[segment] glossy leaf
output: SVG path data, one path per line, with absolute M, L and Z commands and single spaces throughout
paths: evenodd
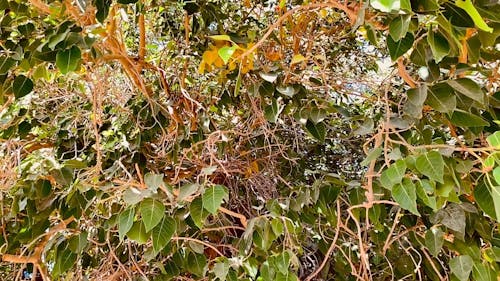
M 160 202 L 150 198 L 146 198 L 148 199 L 143 200 L 139 206 L 139 210 L 141 214 L 142 221 L 145 227 L 145 231 L 148 232 L 156 226 L 161 221 L 165 214 L 165 206 Z
M 271 105 L 267 105 L 264 109 L 264 115 L 267 121 L 274 123 L 277 122 L 280 112 L 281 111 L 277 100 L 275 99 L 273 99 Z
M 466 11 L 473 20 L 476 26 L 482 30 L 486 31 L 487 32 L 492 32 L 493 30 L 492 28 L 488 26 L 474 6 L 471 0 L 455 0 L 455 4 L 459 7 Z
M 461 281 L 467 281 L 472 270 L 473 266 L 473 261 L 471 257 L 467 255 L 460 255 L 462 256 L 455 257 L 450 260 L 450 264 L 449 264 L 451 272 Z
M 464 127 L 474 127 L 489 126 L 489 123 L 481 117 L 471 113 L 465 111 L 457 110 L 452 113 L 451 121 L 454 125 Z
M 326 128 L 323 122 L 318 123 L 316 124 L 313 122 L 309 120 L 307 120 L 307 122 L 305 126 L 308 132 L 316 139 L 321 142 L 323 142 L 325 141 L 326 133 Z
M 164 217 L 158 225 L 154 228 L 152 232 L 152 236 L 153 248 L 155 252 L 159 252 L 161 250 L 165 247 L 172 237 L 176 230 L 176 223 L 174 219 L 170 217 Z
M 412 33 L 407 33 L 405 37 L 400 40 L 397 41 L 393 40 L 391 36 L 387 36 L 387 45 L 391 59 L 394 61 L 398 59 L 398 58 L 406 53 L 412 46 L 414 41 L 414 37 Z
M 500 131 L 496 131 L 496 132 L 487 137 L 486 139 L 489 145 L 495 148 L 500 149 Z
M 419 172 L 431 179 L 444 184 L 443 178 L 444 174 L 444 162 L 442 156 L 438 152 L 434 151 L 429 152 L 421 155 L 416 159 L 416 167 Z
M 69 49 L 60 51 L 57 52 L 56 59 L 56 66 L 58 67 L 62 74 L 66 74 L 69 72 L 77 70 L 81 60 L 81 53 L 80 49 L 76 46 L 74 46 Z
M 208 211 L 203 208 L 203 205 L 201 197 L 196 197 L 191 203 L 189 208 L 191 217 L 196 226 L 201 229 L 203 227 L 205 219 L 207 218 L 210 213 Z
M 220 185 L 215 185 L 207 188 L 206 189 L 202 196 L 202 200 L 203 208 L 205 209 L 212 214 L 215 214 L 221 205 L 224 200 L 228 201 L 228 192 L 226 188 L 224 186 Z
M 144 244 L 148 241 L 149 237 L 149 235 L 145 228 L 144 224 L 140 221 L 135 221 L 137 222 L 134 222 L 131 228 L 127 233 L 127 237 L 132 240 L 140 244 Z
M 408 28 L 411 20 L 411 16 L 409 15 L 400 15 L 392 20 L 389 26 L 389 31 L 390 35 L 394 41 L 398 41 L 403 38 L 404 38 L 407 32 L 408 32 Z
M 434 227 L 426 231 L 425 238 L 425 244 L 430 253 L 434 256 L 437 257 L 444 243 L 444 233 L 438 228 Z
M 439 33 L 433 32 L 434 31 L 429 31 L 427 35 L 427 40 L 432 52 L 435 62 L 438 63 L 445 57 L 449 54 L 450 50 L 450 47 L 448 42 L 446 38 Z
M 135 208 L 128 208 L 128 209 L 124 211 L 119 215 L 118 220 L 118 227 L 119 239 L 122 240 L 127 233 L 131 228 L 134 222 L 135 212 Z
M 394 185 L 399 184 L 400 184 L 402 180 L 405 175 L 406 167 L 407 169 L 406 163 L 402 158 L 394 163 L 387 169 L 381 174 L 380 181 L 383 187 L 384 187 L 390 190 L 392 189 Z
M 16 66 L 16 61 L 13 59 L 9 57 L 5 56 L 0 56 L 0 75 L 6 74 L 15 64 Z
M 16 98 L 20 98 L 29 94 L 33 90 L 34 86 L 34 84 L 31 79 L 23 75 L 18 75 L 14 80 L 12 84 L 12 87 L 14 94 Z
M 392 188 L 392 196 L 396 202 L 400 205 L 400 207 L 407 210 L 416 215 L 420 215 L 417 209 L 416 199 L 417 199 L 415 186 L 410 179 L 404 179 L 402 183 L 397 185 Z
M 484 105 L 485 103 L 485 95 L 483 91 L 481 89 L 475 82 L 470 79 L 466 78 L 461 78 L 454 80 L 450 80 L 447 82 L 456 92 L 464 95 Z

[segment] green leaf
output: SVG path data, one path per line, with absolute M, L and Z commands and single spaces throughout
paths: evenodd
M 148 241 L 149 235 L 146 230 L 144 224 L 140 221 L 136 221 L 131 228 L 127 233 L 127 237 L 132 240 L 140 244 L 144 244 Z
M 292 97 L 296 94 L 297 91 L 296 90 L 292 85 L 288 85 L 284 86 L 277 86 L 276 89 L 281 94 L 291 98 Z
M 406 163 L 403 159 L 399 159 L 394 163 L 387 169 L 382 172 L 380 179 L 382 186 L 390 190 L 392 189 L 394 185 L 399 184 L 400 184 L 402 180 L 405 175 L 406 169 L 407 168 Z
M 164 217 L 158 225 L 154 228 L 152 232 L 152 236 L 153 248 L 155 252 L 161 251 L 168 243 L 172 237 L 176 230 L 176 223 L 174 219 L 170 217 Z
M 203 227 L 205 219 L 208 217 L 209 214 L 210 213 L 203 208 L 203 203 L 201 197 L 196 197 L 191 203 L 189 208 L 191 217 L 196 226 L 201 229 Z
M 497 220 L 498 222 L 500 219 L 500 186 L 490 186 L 491 190 L 491 197 L 492 197 L 495 210 L 495 212 Z
M 492 270 L 490 266 L 483 264 L 479 262 L 475 262 L 473 266 L 472 276 L 472 280 L 477 281 L 497 281 L 497 274 Z
M 0 56 L 0 75 L 4 75 L 5 74 L 16 64 L 16 60 L 13 59 L 9 57 L 4 56 Z
M 398 41 L 393 40 L 391 36 L 387 36 L 387 46 L 392 60 L 395 61 L 401 56 L 405 54 L 412 46 L 414 41 L 414 37 L 412 33 L 407 33 L 405 37 Z
M 274 123 L 277 122 L 278 118 L 279 115 L 281 110 L 280 109 L 278 103 L 276 99 L 273 99 L 271 105 L 267 105 L 264 109 L 264 117 L 265 117 L 267 121 Z
M 71 71 L 75 71 L 78 67 L 81 59 L 81 53 L 80 49 L 76 46 L 72 46 L 70 49 L 58 51 L 56 57 L 56 65 L 59 69 L 62 74 L 66 74 Z
M 323 121 L 326 117 L 327 115 L 327 111 L 324 109 L 314 107 L 314 108 L 311 109 L 308 115 L 309 120 L 310 120 L 316 124 Z
M 470 256 L 466 255 L 461 255 L 450 260 L 449 264 L 451 272 L 461 281 L 467 281 L 472 270 L 473 266 L 473 260 Z
M 400 15 L 392 20 L 389 26 L 389 31 L 390 35 L 394 41 L 398 41 L 403 38 L 404 38 L 406 34 L 408 31 L 409 25 L 411 21 L 411 16 L 409 15 Z
M 500 185 L 500 166 L 497 166 L 493 171 L 493 176 L 497 184 Z
M 190 252 L 188 255 L 187 259 L 186 270 L 191 273 L 199 277 L 203 277 L 205 275 L 207 262 L 205 256 L 203 255 Z
M 493 218 L 496 218 L 495 207 L 492 196 L 488 187 L 483 181 L 474 188 L 474 198 L 476 202 L 479 206 L 482 211 L 487 215 Z
M 52 271 L 52 275 L 56 278 L 65 273 L 71 268 L 72 268 L 77 259 L 77 255 L 72 252 L 68 249 L 65 249 L 61 252 L 57 251 L 57 257 Z
M 473 80 L 466 78 L 459 78 L 459 79 L 447 81 L 448 85 L 450 85 L 456 92 L 464 95 L 474 100 L 479 102 L 480 104 L 485 105 L 486 101 L 485 103 L 486 98 L 485 94 L 481 89 Z
M 178 201 L 183 201 L 187 199 L 187 198 L 191 196 L 199 190 L 200 185 L 196 183 L 188 183 L 180 187 L 178 198 L 177 197 Z
M 371 0 L 370 3 L 371 6 L 376 9 L 380 10 L 380 11 L 388 13 L 392 11 L 396 11 L 400 10 L 401 3 L 400 0 Z
M 445 10 L 443 14 L 449 20 L 452 25 L 459 27 L 474 27 L 474 22 L 471 17 L 470 17 L 466 11 L 449 2 L 450 3 L 444 3 Z
M 225 281 L 227 276 L 228 275 L 230 266 L 226 258 L 222 261 L 216 262 L 213 267 L 211 271 L 215 276 L 215 280 Z
M 420 87 L 408 90 L 407 93 L 408 99 L 404 107 L 404 112 L 409 116 L 416 118 L 421 118 L 422 114 L 422 109 L 428 93 L 427 85 L 423 84 L 425 85 L 420 86 Z
M 451 123 L 457 126 L 464 127 L 476 127 L 489 126 L 489 123 L 481 117 L 465 111 L 459 110 L 455 110 L 452 115 L 451 119 Z
M 163 181 L 163 174 L 159 174 L 147 173 L 144 176 L 144 182 L 147 188 L 152 191 L 155 192 L 156 192 L 159 187 L 164 184 Z
M 141 202 L 139 209 L 141 216 L 143 222 L 145 227 L 145 231 L 148 232 L 152 229 L 161 221 L 164 216 L 165 210 L 165 206 L 160 202 L 150 198 L 147 198 Z
M 433 224 L 437 224 L 441 223 L 448 228 L 455 231 L 458 237 L 463 237 L 465 233 L 466 221 L 465 213 L 463 208 L 461 208 L 459 204 L 454 203 L 450 203 L 443 209 L 441 209 L 435 214 L 431 217 L 431 221 Z
M 13 91 L 16 98 L 20 98 L 27 95 L 28 94 L 33 90 L 34 84 L 31 79 L 23 75 L 18 75 L 14 80 L 12 86 Z
M 259 76 L 266 81 L 273 83 L 278 78 L 278 74 L 276 73 L 271 73 L 259 72 Z
M 416 159 L 416 167 L 419 172 L 426 176 L 430 179 L 444 184 L 443 178 L 444 172 L 444 162 L 442 156 L 438 152 L 434 151 L 429 152 L 421 155 Z
M 438 228 L 434 227 L 426 231 L 425 238 L 425 244 L 430 253 L 435 257 L 437 257 L 443 245 L 444 241 L 444 234 L 442 230 Z
M 434 31 L 430 30 L 427 34 L 427 40 L 432 52 L 435 62 L 438 63 L 445 57 L 449 54 L 450 50 L 450 47 L 448 42 L 446 38 L 439 33 L 435 33 Z
M 221 205 L 223 201 L 224 200 L 228 200 L 228 192 L 226 188 L 224 186 L 220 185 L 215 185 L 206 189 L 203 195 L 202 196 L 202 202 L 204 209 L 205 209 L 212 214 L 215 214 Z
M 230 36 L 228 35 L 213 35 L 211 36 L 207 36 L 210 38 L 217 41 L 225 41 L 232 42 L 232 40 Z
M 487 139 L 486 139 L 489 145 L 495 148 L 500 149 L 500 131 L 496 131 L 496 132 L 488 136 Z
M 417 209 L 416 198 L 417 200 L 415 186 L 410 179 L 405 178 L 401 184 L 398 184 L 392 188 L 392 196 L 396 202 L 400 205 L 400 207 L 407 210 L 416 215 L 420 215 Z
M 119 239 L 122 240 L 127 233 L 131 228 L 133 224 L 134 220 L 135 212 L 135 208 L 128 208 L 128 209 L 121 213 L 118 218 L 118 229 Z
M 323 142 L 325 141 L 326 133 L 326 128 L 323 122 L 318 123 L 316 124 L 310 120 L 308 119 L 306 124 L 305 126 L 307 130 L 312 136 L 318 140 L 318 141 Z
M 218 50 L 218 54 L 224 62 L 224 64 L 227 64 L 234 53 L 238 47 L 237 45 L 234 45 L 230 47 L 228 46 L 223 47 Z
M 455 0 L 455 4 L 459 7 L 466 11 L 472 19 L 478 28 L 487 32 L 493 32 L 492 28 L 488 26 L 474 6 L 471 0 Z
M 78 254 L 79 254 L 84 250 L 88 243 L 88 232 L 85 231 L 81 232 L 81 233 L 70 238 L 68 242 L 68 247 L 73 253 Z
M 96 14 L 96 18 L 100 23 L 104 23 L 109 13 L 109 10 L 112 3 L 112 0 L 94 0 L 94 4 L 97 9 Z

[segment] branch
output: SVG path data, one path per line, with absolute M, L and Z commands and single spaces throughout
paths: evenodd
M 406 68 L 403 62 L 403 57 L 401 57 L 397 60 L 398 72 L 399 74 L 402 79 L 412 88 L 416 88 L 416 83 L 406 70 Z
M 314 3 L 302 6 L 296 7 L 288 11 L 278 18 L 276 22 L 269 27 L 268 30 L 260 40 L 254 45 L 242 54 L 239 58 L 243 59 L 248 56 L 259 48 L 271 34 L 277 28 L 290 16 L 296 12 L 304 10 L 311 10 L 319 8 L 329 8 L 327 7 L 335 8 L 341 10 L 345 12 L 353 25 L 357 19 L 357 14 L 352 10 L 347 7 L 347 5 L 343 5 L 337 2 L 333 2 L 319 3 Z

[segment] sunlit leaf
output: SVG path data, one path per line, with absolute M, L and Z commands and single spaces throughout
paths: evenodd
M 226 188 L 224 186 L 220 185 L 213 185 L 215 186 L 211 186 L 206 189 L 202 196 L 202 202 L 204 209 L 205 209 L 212 214 L 215 214 L 221 205 L 223 201 L 224 200 L 228 200 L 228 192 Z
M 148 232 L 152 229 L 161 221 L 164 216 L 165 210 L 165 206 L 160 202 L 150 198 L 147 198 L 141 202 L 140 207 L 139 205 L 139 210 L 141 214 L 142 221 L 145 227 L 145 231 Z

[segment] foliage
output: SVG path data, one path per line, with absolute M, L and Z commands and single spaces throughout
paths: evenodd
M 0 200 L 1 206 L 0 279 L 41 278 L 45 280 L 375 280 L 404 279 L 437 280 L 496 280 L 500 274 L 500 195 L 499 66 L 500 4 L 496 1 L 377 0 L 363 1 L 83 0 L 0 0 Z

